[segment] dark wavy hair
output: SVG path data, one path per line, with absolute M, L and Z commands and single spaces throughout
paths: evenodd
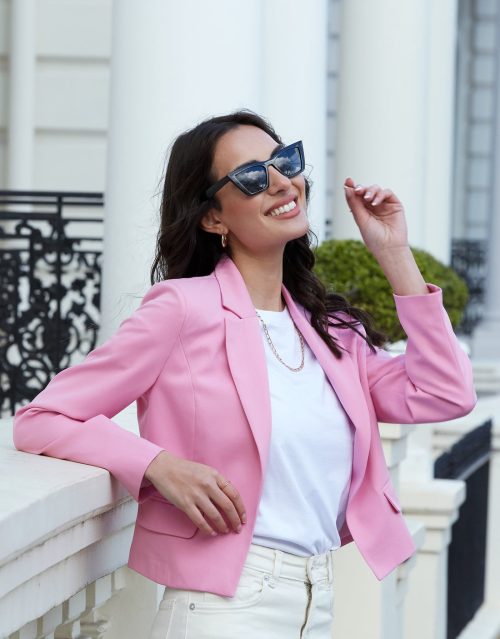
M 160 224 L 157 236 L 155 256 L 151 269 L 151 284 L 167 279 L 200 276 L 212 273 L 223 252 L 231 256 L 230 247 L 222 248 L 219 235 L 204 231 L 200 225 L 201 220 L 211 207 L 221 210 L 217 195 L 208 201 L 204 194 L 208 187 L 215 182 L 212 166 L 216 143 L 225 133 L 239 126 L 248 125 L 260 128 L 278 143 L 283 142 L 269 122 L 254 112 L 245 109 L 228 114 L 207 119 L 177 137 L 173 143 L 165 173 L 160 211 Z M 328 332 L 328 326 L 354 330 L 364 338 L 372 350 L 386 342 L 386 337 L 373 327 L 371 317 L 363 310 L 350 305 L 343 295 L 328 291 L 313 271 L 315 260 L 311 240 L 318 240 L 310 229 L 306 234 L 287 243 L 284 250 L 283 265 L 283 282 L 295 300 L 311 313 L 311 324 L 338 360 L 342 357 L 342 348 Z M 305 176 L 305 201 L 309 202 L 311 183 Z M 361 324 L 365 331 L 358 330 Z

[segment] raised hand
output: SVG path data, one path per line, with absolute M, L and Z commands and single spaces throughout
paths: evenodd
M 402 203 L 390 189 L 384 189 L 376 184 L 368 185 L 356 185 L 353 179 L 349 177 L 344 182 L 345 197 L 349 208 L 359 228 L 363 240 L 369 251 L 375 255 L 387 249 L 408 247 L 408 235 L 404 209 Z
M 351 177 L 347 177 L 344 183 L 345 194 L 348 205 L 359 228 L 364 242 L 370 252 L 374 255 L 392 287 L 394 293 L 401 295 L 424 295 L 429 293 L 427 285 L 416 263 L 408 242 L 408 233 L 403 205 L 393 192 L 389 189 L 383 189 L 376 184 L 368 186 L 355 184 Z
M 236 488 L 213 467 L 174 456 L 167 451 L 163 451 L 155 457 L 146 470 L 145 476 L 165 498 L 184 512 L 198 527 L 202 531 L 210 535 L 217 535 L 212 525 L 205 519 L 205 515 L 213 522 L 220 532 L 230 532 L 222 516 L 221 511 L 225 514 L 236 532 L 240 532 L 242 523 L 246 523 L 245 509 L 240 495 Z

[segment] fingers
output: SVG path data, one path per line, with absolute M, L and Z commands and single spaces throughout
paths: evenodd
M 183 511 L 197 526 L 200 530 L 210 535 L 215 535 L 219 532 L 230 532 L 224 515 L 235 531 L 240 532 L 242 523 L 246 523 L 246 514 L 242 499 L 236 487 L 214 468 L 206 465 L 169 455 L 162 458 L 162 468 L 156 472 L 152 481 L 159 492 L 168 500 Z
M 370 204 L 375 205 L 379 203 L 383 198 L 383 190 L 378 184 L 373 184 L 368 186 L 360 185 L 356 185 L 354 189 L 354 193 L 359 196 L 362 197 L 364 202 Z
M 389 199 L 394 196 L 390 189 L 384 189 L 376 184 L 369 185 L 355 184 L 353 179 L 349 177 L 345 181 L 344 185 L 349 188 L 345 188 L 347 200 L 351 199 L 353 195 L 359 196 L 365 204 L 370 204 L 373 206 L 378 206 L 384 201 Z
M 246 523 L 246 514 L 242 499 L 239 493 L 233 484 L 225 480 L 220 485 L 224 486 L 211 497 L 213 499 L 226 515 L 234 529 L 239 533 L 241 529 L 241 523 Z
M 185 511 L 200 530 L 214 536 L 220 532 L 227 534 L 230 530 L 223 516 L 224 514 L 235 532 L 241 533 L 241 523 L 246 523 L 246 515 L 241 496 L 232 483 L 225 479 L 218 473 L 203 481 L 197 496 L 193 498 L 194 503 Z
M 209 535 L 216 536 L 217 532 L 210 526 L 206 520 L 204 515 L 197 506 L 196 507 L 194 504 L 184 509 L 185 514 L 189 517 L 194 524 L 198 527 L 200 531 L 204 532 Z
M 202 500 L 202 503 L 198 505 L 199 509 L 215 524 L 215 527 L 219 532 L 228 533 L 229 529 L 221 513 L 211 500 L 205 495 Z

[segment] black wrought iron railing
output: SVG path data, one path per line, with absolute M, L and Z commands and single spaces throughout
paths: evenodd
M 0 416 L 11 415 L 19 405 L 31 400 L 50 380 L 55 374 L 86 354 L 95 347 L 99 322 L 102 247 L 103 193 L 96 193 L 0 190 Z
M 483 311 L 487 264 L 486 259 L 487 249 L 486 240 L 452 239 L 451 266 L 466 281 L 469 291 L 469 299 L 465 309 L 464 316 L 457 330 L 460 334 L 471 335 L 482 317 Z
M 436 478 L 461 479 L 466 482 L 466 498 L 460 509 L 458 518 L 452 528 L 452 537 L 448 552 L 447 639 L 455 639 L 474 616 L 484 601 L 485 581 L 489 478 L 489 465 L 491 450 L 491 438 L 492 420 L 490 419 L 465 435 L 447 452 L 443 454 L 435 461 L 434 474 Z

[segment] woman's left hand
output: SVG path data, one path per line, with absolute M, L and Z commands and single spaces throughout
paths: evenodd
M 377 184 L 367 186 L 355 184 L 351 177 L 347 177 L 344 183 L 345 194 L 347 203 L 359 228 L 364 242 L 370 252 L 375 255 L 380 251 L 408 246 L 408 234 L 403 204 L 390 189 L 383 189 Z

